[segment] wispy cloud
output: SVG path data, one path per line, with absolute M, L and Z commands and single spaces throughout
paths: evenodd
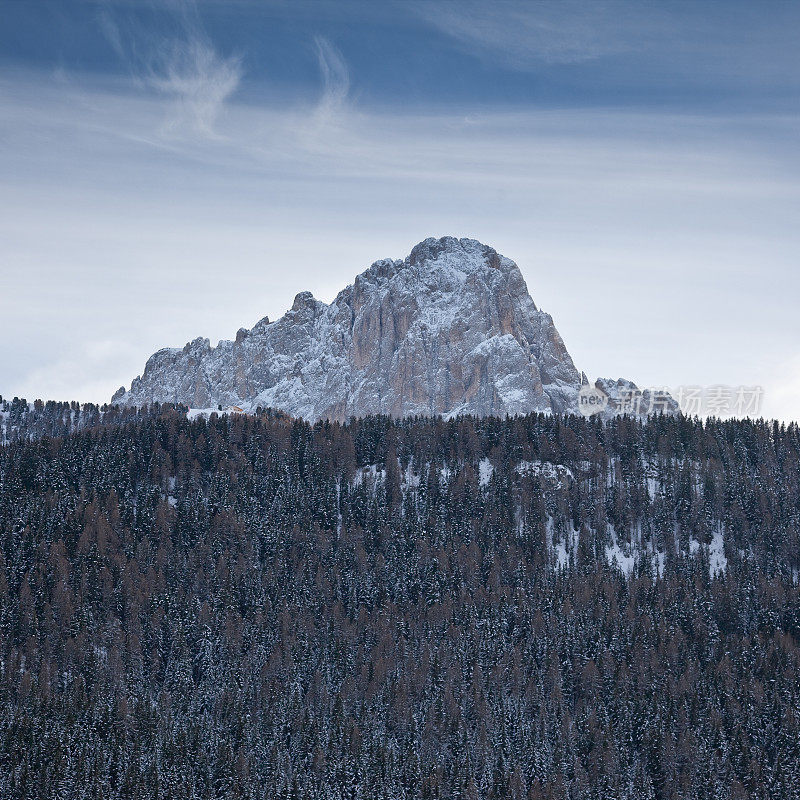
M 327 39 L 321 36 L 315 36 L 314 41 L 323 83 L 323 92 L 316 111 L 318 119 L 325 121 L 329 121 L 339 113 L 346 104 L 350 87 L 350 79 L 348 67 L 340 51 Z
M 214 134 L 214 125 L 226 101 L 238 88 L 242 75 L 242 64 L 238 57 L 221 57 L 206 38 L 196 35 L 184 41 L 174 41 L 169 48 L 161 53 L 159 61 L 152 65 L 147 78 L 148 83 L 160 92 L 175 99 L 175 115 L 169 123 L 171 127 L 187 125 L 198 133 L 209 135 Z
M 649 32 L 660 20 L 660 14 L 647 2 L 635 3 L 573 0 L 543 0 L 533 3 L 521 3 L 502 0 L 489 4 L 475 0 L 464 0 L 458 3 L 419 2 L 412 5 L 420 17 L 479 56 L 489 55 L 515 68 L 525 68 L 543 63 L 556 64 L 578 63 L 617 53 L 638 49 Z
M 220 54 L 199 23 L 194 5 L 185 3 L 176 6 L 175 20 L 178 32 L 174 37 L 157 37 L 128 20 L 121 24 L 107 9 L 100 16 L 101 29 L 114 50 L 126 64 L 137 82 L 174 100 L 164 124 L 164 130 L 171 133 L 191 133 L 207 137 L 215 137 L 215 124 L 226 102 L 238 88 L 243 75 L 242 58 L 237 55 L 224 56 Z
M 350 73 L 343 55 L 329 39 L 318 35 L 312 40 L 320 71 L 321 91 L 318 101 L 311 107 L 298 106 L 285 117 L 291 128 L 292 148 L 299 148 L 305 157 L 336 158 L 354 137 L 353 121 L 355 112 L 350 99 Z

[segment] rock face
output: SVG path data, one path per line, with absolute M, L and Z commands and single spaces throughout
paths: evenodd
M 635 416 L 641 416 L 660 413 L 671 414 L 676 414 L 680 412 L 680 407 L 671 395 L 664 389 L 650 389 L 640 390 L 633 382 L 623 379 L 614 380 L 606 378 L 598 378 L 594 385 L 607 399 L 607 404 L 601 413 L 606 418 L 624 414 Z
M 121 387 L 111 401 L 134 406 L 152 402 L 179 402 L 195 408 L 238 406 L 245 410 L 269 406 L 309 420 L 340 420 L 369 414 L 410 415 L 513 415 L 535 411 L 576 412 L 581 379 L 549 315 L 536 307 L 516 264 L 476 240 L 447 237 L 421 241 L 404 261 L 377 261 L 327 305 L 306 292 L 297 295 L 291 309 L 277 321 L 261 320 L 249 331 L 241 328 L 234 341 L 222 341 L 213 349 L 208 339 L 198 338 L 181 349 L 162 349 L 153 355 L 127 392 Z

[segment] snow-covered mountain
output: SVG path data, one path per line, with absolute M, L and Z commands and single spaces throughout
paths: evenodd
M 296 296 L 292 308 L 274 323 L 262 318 L 251 330 L 240 329 L 234 341 L 222 341 L 214 348 L 206 338 L 197 338 L 181 349 L 163 349 L 155 353 L 127 392 L 122 386 L 111 402 L 133 406 L 157 401 L 182 403 L 192 407 L 272 407 L 309 420 L 338 419 L 381 413 L 398 417 L 416 415 L 514 415 L 534 411 L 575 412 L 583 378 L 576 368 L 549 314 L 536 308 L 517 264 L 476 240 L 446 237 L 421 241 L 405 260 L 378 260 L 328 305 L 304 291 Z M 598 389 L 633 383 L 604 381 L 596 383 Z M 614 413 L 617 407 L 610 401 L 605 413 Z

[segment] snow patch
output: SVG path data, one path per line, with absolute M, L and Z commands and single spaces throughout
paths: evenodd
M 187 420 L 194 421 L 200 418 L 207 419 L 213 414 L 216 414 L 220 416 L 224 415 L 228 412 L 215 408 L 190 408 L 187 413 Z
M 375 464 L 370 464 L 357 470 L 351 482 L 351 487 L 356 488 L 365 484 L 373 486 L 385 480 L 385 471 L 382 466 Z
M 407 467 L 403 474 L 403 488 L 417 489 L 420 484 L 420 476 L 413 471 L 413 465 L 410 461 Z
M 481 487 L 487 487 L 494 472 L 494 468 L 489 459 L 485 457 L 478 463 L 479 475 L 479 482 Z
M 566 485 L 569 479 L 574 479 L 574 475 L 570 469 L 564 465 L 536 460 L 537 461 L 520 461 L 516 467 L 516 471 L 521 475 L 540 475 L 556 484 L 556 488 L 561 488 Z
M 635 567 L 637 560 L 637 556 L 636 552 L 633 548 L 629 548 L 628 554 L 621 548 L 617 540 L 616 532 L 612 526 L 608 524 L 608 531 L 612 538 L 612 544 L 605 548 L 606 558 L 610 565 L 615 565 L 627 576 L 631 575 Z
M 724 573 L 727 569 L 727 559 L 724 552 L 724 537 L 722 527 L 718 525 L 713 535 L 712 541 L 709 546 L 709 569 L 712 577 L 719 573 Z

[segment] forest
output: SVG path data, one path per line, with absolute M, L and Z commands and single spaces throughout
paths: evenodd
M 4 417 L 0 462 L 0 798 L 388 800 L 409 799 L 618 800 L 800 800 L 800 430 L 796 424 L 656 415 L 645 421 L 534 414 L 515 418 L 366 418 L 312 425 L 271 411 L 190 419 L 180 406 L 135 409 L 1 401 Z

